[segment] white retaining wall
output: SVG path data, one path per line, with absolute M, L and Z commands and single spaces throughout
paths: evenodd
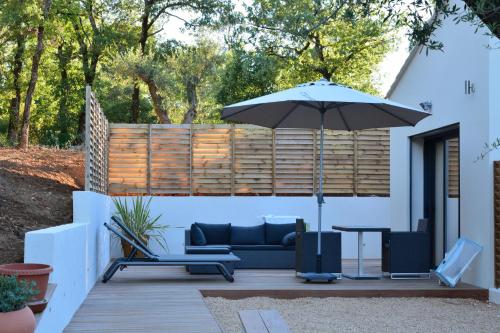
M 166 236 L 171 253 L 184 253 L 184 229 L 189 227 L 193 222 L 216 223 L 229 223 L 240 226 L 249 226 L 263 223 L 263 215 L 274 215 L 301 216 L 306 222 L 310 224 L 311 230 L 317 230 L 317 205 L 315 197 L 256 197 L 235 196 L 213 197 L 209 196 L 175 197 L 159 196 L 153 198 L 151 204 L 152 216 L 162 214 L 160 222 L 176 228 L 167 229 Z M 325 197 L 325 203 L 323 211 L 323 231 L 332 231 L 331 226 L 335 224 L 344 225 L 364 225 L 390 227 L 390 199 L 382 197 Z M 380 258 L 381 253 L 380 233 L 369 233 L 364 236 L 366 258 Z M 345 232 L 342 236 L 342 258 L 357 258 L 357 234 Z M 152 244 L 152 249 L 161 253 L 161 248 Z M 120 199 L 130 200 L 134 197 L 121 197 Z M 118 254 L 115 246 L 113 257 Z
M 25 262 L 45 263 L 51 265 L 54 269 L 49 282 L 57 285 L 46 310 L 42 314 L 36 329 L 36 333 L 53 333 L 62 332 L 86 297 L 110 259 L 110 239 L 109 234 L 101 224 L 109 220 L 110 206 L 110 200 L 108 196 L 90 192 L 74 192 L 73 202 L 74 210 L 74 223 L 28 232 L 25 237 Z

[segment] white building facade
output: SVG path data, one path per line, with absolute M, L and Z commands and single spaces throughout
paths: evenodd
M 391 226 L 393 230 L 415 230 L 419 218 L 429 218 L 433 226 L 433 260 L 438 263 L 459 237 L 466 237 L 482 245 L 483 250 L 464 277 L 464 281 L 485 288 L 494 288 L 494 238 L 493 161 L 500 160 L 500 150 L 494 150 L 482 159 L 477 159 L 485 149 L 485 144 L 493 142 L 500 134 L 500 44 L 498 39 L 487 34 L 484 28 L 476 32 L 477 27 L 467 23 L 456 24 L 449 17 L 435 33 L 435 38 L 444 44 L 443 52 L 418 48 L 413 50 L 390 90 L 387 98 L 413 107 L 430 101 L 432 114 L 413 128 L 391 128 Z M 458 176 L 456 180 L 458 188 L 452 189 L 453 163 Z M 456 161 L 452 163 L 452 152 L 458 142 L 459 152 Z

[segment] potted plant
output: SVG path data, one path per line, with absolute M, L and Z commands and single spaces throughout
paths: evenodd
M 0 277 L 0 320 L 1 326 L 0 331 L 3 333 L 30 333 L 34 332 L 35 326 L 35 318 L 33 313 L 27 304 L 39 291 L 35 290 L 34 282 L 29 282 L 25 280 L 18 281 L 15 276 L 8 276 L 4 275 Z
M 125 225 L 127 227 L 140 239 L 147 245 L 150 239 L 154 240 L 166 251 L 168 251 L 168 246 L 163 234 L 168 227 L 168 225 L 162 225 L 158 223 L 161 216 L 161 214 L 155 217 L 151 217 L 150 205 L 152 197 L 146 203 L 142 197 L 138 197 L 134 199 L 133 198 L 131 206 L 128 205 L 127 200 L 113 199 L 117 214 Z M 129 256 L 132 250 L 131 246 L 123 240 L 121 240 L 122 249 L 125 256 Z M 136 257 L 142 257 L 144 256 L 141 252 L 137 252 Z
M 38 291 L 37 295 L 29 301 L 39 302 L 43 301 L 45 297 L 48 285 L 49 276 L 53 269 L 50 265 L 34 263 L 9 263 L 0 265 L 0 275 L 12 276 L 16 276 L 18 281 L 26 280 L 29 284 L 33 283 Z

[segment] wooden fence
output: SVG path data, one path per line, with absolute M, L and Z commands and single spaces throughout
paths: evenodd
M 90 87 L 86 86 L 86 117 L 85 140 L 86 151 L 85 172 L 85 190 L 101 193 L 108 193 L 108 148 L 109 128 L 108 121 L 103 112 L 96 98 L 92 92 Z
M 496 288 L 500 288 L 500 161 L 495 161 L 494 164 L 494 249 L 495 281 Z
M 274 130 L 248 125 L 157 125 L 111 124 L 109 142 L 109 193 L 113 195 L 136 194 L 165 195 L 312 195 L 318 188 L 319 134 L 317 130 L 290 129 L 278 129 Z M 325 172 L 324 191 L 326 195 L 350 196 L 355 195 L 366 196 L 370 195 L 389 196 L 389 134 L 387 129 L 351 132 L 327 131 L 325 138 Z

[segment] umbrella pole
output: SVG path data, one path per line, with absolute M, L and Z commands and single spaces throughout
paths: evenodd
M 324 132 L 324 115 L 325 113 L 322 109 L 321 114 L 320 141 L 320 163 L 319 186 L 319 190 L 317 194 L 318 210 L 318 225 L 317 246 L 316 269 L 316 273 L 322 273 L 322 265 L 321 242 L 321 237 L 322 215 L 322 204 L 324 203 L 323 194 L 323 154 Z

